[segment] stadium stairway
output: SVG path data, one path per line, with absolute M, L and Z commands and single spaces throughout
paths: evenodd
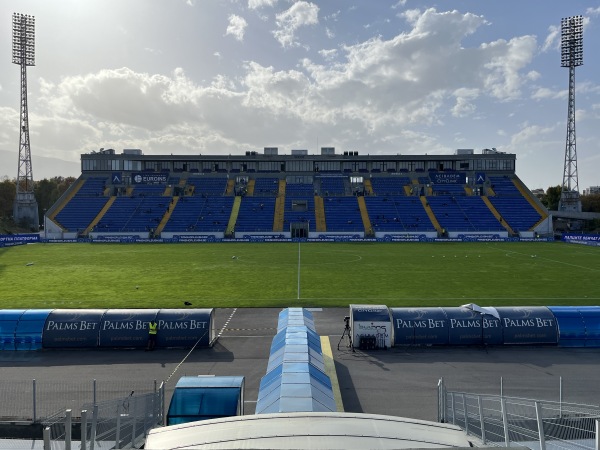
M 404 188 L 404 189 L 406 196 L 412 196 L 413 194 L 413 186 L 409 185 L 405 185 Z
M 171 216 L 179 200 L 180 196 L 172 197 L 171 203 L 167 210 L 163 216 L 159 224 L 154 231 L 154 237 L 159 237 L 162 232 L 164 228 Z
M 287 184 L 285 179 L 281 179 L 279 180 L 278 189 L 278 195 L 281 196 L 285 196 L 286 192 L 286 188 Z
M 226 188 L 225 195 L 230 196 L 232 195 L 234 190 L 235 184 L 235 180 L 233 179 L 229 179 L 227 182 Z
M 281 190 L 281 180 L 280 182 L 280 192 L 275 202 L 275 208 L 273 224 L 273 232 L 279 232 L 283 231 L 284 222 L 285 204 L 285 187 L 282 195 Z
M 324 202 L 322 196 L 315 195 L 314 198 L 315 206 L 315 210 L 316 232 L 326 232 L 326 224 L 325 215 Z
M 85 181 L 84 179 L 79 179 L 75 184 L 64 197 L 60 203 L 48 215 L 49 219 L 56 223 L 55 217 L 74 196 L 76 195 L 80 188 L 84 185 Z M 60 227 L 65 229 L 62 226 Z
M 248 196 L 252 196 L 254 195 L 255 181 L 254 179 L 250 179 L 247 184 L 247 194 Z
M 365 179 L 363 183 L 364 184 L 364 188 L 367 195 L 373 195 L 374 193 L 372 185 L 371 180 L 367 179 Z
M 430 207 L 425 196 L 420 196 L 420 199 L 423 206 L 430 220 L 438 233 L 439 234 L 441 235 L 443 231 L 438 221 Z
M 240 208 L 242 196 L 236 196 L 232 207 L 230 216 L 225 234 L 225 237 L 233 237 L 235 230 L 235 224 L 236 224 Z M 229 180 L 232 181 L 234 180 Z
M 172 190 L 173 192 L 172 186 L 168 185 L 165 188 L 164 193 L 163 191 L 162 196 L 169 197 L 173 196 L 172 195 Z
M 111 196 L 104 206 L 84 231 L 82 235 L 87 236 L 99 222 L 117 198 L 116 196 Z
M 500 214 L 493 205 L 487 197 L 488 196 L 482 196 L 481 198 L 499 222 L 508 232 L 510 236 L 516 235 L 514 231 L 507 222 L 503 220 Z
M 465 193 L 466 191 L 467 196 L 472 196 L 473 194 L 473 189 L 469 186 L 465 185 L 464 187 Z
M 365 201 L 364 196 L 358 196 L 357 199 L 365 232 L 365 237 L 372 237 L 374 233 L 370 219 L 368 213 Z
M 534 228 L 546 219 L 548 218 L 547 211 L 541 206 L 539 201 L 535 201 L 538 200 L 534 198 L 529 190 L 519 178 L 515 176 L 512 180 L 513 183 L 516 187 L 521 193 L 524 198 L 529 202 L 536 211 L 540 214 L 541 218 L 532 228 Z
M 285 203 L 286 185 L 286 179 L 280 179 L 278 186 L 278 194 L 275 202 L 275 206 L 273 222 L 273 232 L 282 232 L 284 224 Z

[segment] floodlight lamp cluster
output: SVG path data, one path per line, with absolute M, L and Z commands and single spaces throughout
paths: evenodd
M 561 67 L 574 67 L 583 65 L 583 16 L 573 16 L 571 17 L 561 19 Z
M 15 64 L 31 66 L 35 65 L 35 17 L 30 15 L 26 15 L 18 13 L 13 13 L 13 45 L 12 62 Z

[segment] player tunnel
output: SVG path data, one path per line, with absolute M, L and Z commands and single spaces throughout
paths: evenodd
M 256 407 L 256 414 L 278 413 L 285 412 L 331 412 L 336 411 L 336 407 L 331 380 L 326 374 L 320 338 L 315 330 L 313 317 L 311 312 L 302 308 L 287 308 L 279 313 L 277 333 L 272 341 L 266 374 L 261 379 Z

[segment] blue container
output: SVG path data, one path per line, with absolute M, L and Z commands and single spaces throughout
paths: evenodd
M 554 315 L 547 307 L 497 307 L 496 309 L 500 316 L 503 330 L 504 344 L 545 344 L 558 345 L 558 330 L 557 321 Z
M 106 310 L 96 309 L 78 310 L 58 309 L 52 311 L 45 322 L 41 345 L 45 348 L 76 348 L 97 347 L 99 339 L 100 323 Z
M 489 314 L 482 314 L 467 308 L 459 307 L 453 308 L 442 308 L 448 320 L 449 328 L 449 337 L 448 341 L 449 345 L 495 345 L 502 344 L 502 330 L 500 320 Z
M 100 328 L 99 347 L 145 347 L 148 342 L 148 325 L 151 320 L 155 320 L 159 311 L 158 309 L 111 309 L 106 311 L 101 321 Z
M 448 345 L 449 341 L 449 321 L 443 309 L 437 308 L 390 308 L 393 322 L 394 340 L 394 345 Z
M 214 326 L 214 309 L 162 309 L 158 312 L 156 320 L 158 325 L 157 347 L 193 347 L 198 341 L 198 347 L 210 347 L 215 339 Z

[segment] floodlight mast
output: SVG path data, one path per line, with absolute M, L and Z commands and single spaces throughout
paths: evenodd
M 13 217 L 16 222 L 35 230 L 39 230 L 39 215 L 37 203 L 34 194 L 29 133 L 27 90 L 27 66 L 35 66 L 35 17 L 28 15 L 13 13 L 12 21 L 13 29 L 12 63 L 20 65 L 21 71 L 20 121 L 19 158 L 15 201 L 13 211 Z
M 566 211 L 581 212 L 581 202 L 579 194 L 578 183 L 575 120 L 575 67 L 583 65 L 583 16 L 574 16 L 561 19 L 561 67 L 567 67 L 569 71 L 568 112 L 566 142 L 563 178 L 559 210 Z

